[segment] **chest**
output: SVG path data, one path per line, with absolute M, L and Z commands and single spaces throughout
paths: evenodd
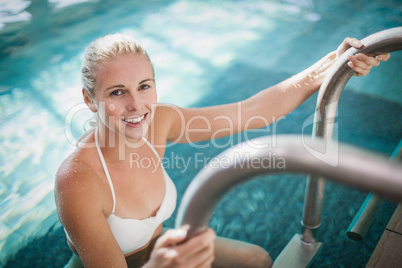
M 152 151 L 145 148 L 130 155 L 130 159 L 109 166 L 109 172 L 113 185 L 116 199 L 115 210 L 115 215 L 124 218 L 144 219 L 155 215 L 162 203 L 165 195 L 166 187 L 165 177 L 161 159 Z

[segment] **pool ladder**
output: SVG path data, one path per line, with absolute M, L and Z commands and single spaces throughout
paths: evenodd
M 350 225 L 347 231 L 348 237 L 354 240 L 361 241 L 364 237 L 370 226 L 379 208 L 384 200 L 381 196 L 376 195 L 372 193 L 369 193 L 360 209 Z M 402 160 L 402 140 L 401 140 L 391 156 L 390 160 L 398 161 Z
M 402 202 L 402 165 L 395 161 L 390 161 L 386 158 L 367 151 L 331 141 L 336 114 L 337 104 L 341 93 L 354 71 L 347 66 L 348 56 L 363 53 L 372 55 L 402 50 L 402 27 L 397 27 L 370 35 L 361 41 L 366 45 L 363 49 L 350 48 L 341 56 L 331 68 L 322 85 L 318 94 L 312 138 L 301 135 L 284 135 L 277 138 L 276 146 L 270 147 L 270 138 L 263 137 L 248 141 L 227 150 L 216 156 L 217 160 L 225 158 L 225 168 L 216 169 L 216 165 L 208 165 L 198 173 L 187 189 L 182 199 L 176 218 L 176 228 L 186 224 L 190 226 L 189 237 L 206 229 L 209 223 L 213 211 L 220 200 L 232 187 L 257 175 L 262 174 L 285 172 L 303 173 L 310 174 L 307 179 L 305 198 L 302 220 L 303 233 L 295 235 L 274 262 L 274 267 L 308 267 L 323 244 L 318 241 L 316 234 L 321 223 L 321 219 L 325 185 L 327 179 L 373 193 L 377 196 Z M 286 164 L 285 169 L 273 165 L 268 169 L 251 163 L 239 162 L 245 159 L 253 161 L 262 161 L 268 158 L 276 162 L 284 160 Z M 226 165 L 229 158 L 231 165 Z

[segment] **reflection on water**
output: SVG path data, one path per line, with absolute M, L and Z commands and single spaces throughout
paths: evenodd
M 347 0 L 338 2 L 305 0 L 239 1 L 185 1 L 73 0 L 41 0 L 35 1 L 9 0 L 0 2 L 0 195 L 0 259 L 4 265 L 8 257 L 34 237 L 43 235 L 57 223 L 53 198 L 53 178 L 59 164 L 74 147 L 65 137 L 66 130 L 77 137 L 83 132 L 82 126 L 91 113 L 87 110 L 77 109 L 82 103 L 80 93 L 81 84 L 79 75 L 80 57 L 85 47 L 94 39 L 102 35 L 119 31 L 133 35 L 146 46 L 155 66 L 160 101 L 173 103 L 183 106 L 197 105 L 214 90 L 227 95 L 237 90 L 250 91 L 248 88 L 225 88 L 225 81 L 239 79 L 228 71 L 239 65 L 250 66 L 270 75 L 278 74 L 290 76 L 308 66 L 337 46 L 345 36 L 363 37 L 369 34 L 383 29 L 402 25 L 401 7 L 394 1 L 387 1 L 383 6 L 359 1 L 351 5 Z M 394 91 L 382 93 L 384 82 L 392 89 L 401 83 L 400 78 L 384 81 L 383 77 L 396 77 L 395 73 L 401 69 L 401 55 L 396 53 L 394 59 L 367 78 L 351 82 L 353 90 L 361 90 L 402 104 L 402 94 Z M 262 79 L 251 74 L 243 79 Z M 68 114 L 73 121 L 65 122 Z M 273 81 L 267 81 L 266 86 L 272 85 Z
M 12 23 L 16 22 L 27 21 L 31 18 L 31 14 L 24 10 L 30 5 L 30 1 L 13 1 L 9 0 L 7 1 L 2 1 L 0 4 L 0 12 L 1 10 L 0 17 L 0 29 L 4 27 L 7 23 Z

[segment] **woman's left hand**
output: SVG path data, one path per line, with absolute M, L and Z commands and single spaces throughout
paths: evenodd
M 368 74 L 373 66 L 378 66 L 381 61 L 387 61 L 390 57 L 390 53 L 381 54 L 374 56 L 370 56 L 360 53 L 355 55 L 351 55 L 347 58 L 349 59 L 348 66 L 355 71 L 355 76 L 364 76 Z M 351 47 L 358 49 L 364 48 L 364 46 L 358 39 L 354 38 L 347 37 L 338 48 L 336 52 L 337 52 L 337 59 L 341 55 L 348 49 Z

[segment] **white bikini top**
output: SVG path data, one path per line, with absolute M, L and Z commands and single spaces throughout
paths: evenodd
M 115 215 L 116 199 L 113 184 L 102 153 L 99 146 L 97 128 L 95 131 L 95 141 L 97 150 L 106 176 L 109 183 L 113 199 L 113 209 L 111 214 L 107 219 L 111 230 L 123 253 L 126 254 L 134 251 L 146 245 L 151 240 L 154 233 L 158 226 L 170 217 L 174 211 L 176 206 L 177 192 L 174 184 L 162 165 L 165 182 L 165 195 L 160 207 L 155 216 L 140 220 L 138 219 L 122 218 Z M 145 137 L 142 138 L 160 160 L 160 157 L 154 148 Z M 66 232 L 68 240 L 71 240 Z

